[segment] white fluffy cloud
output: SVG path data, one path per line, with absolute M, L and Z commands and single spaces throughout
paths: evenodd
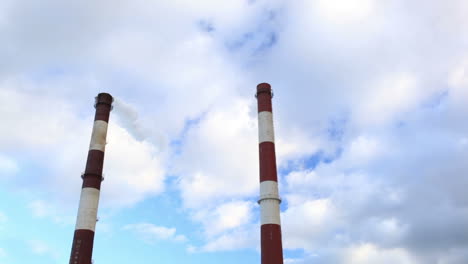
M 18 88 L 19 83 L 4 83 L 0 90 L 1 110 L 2 114 L 7 117 L 4 121 L 6 129 L 2 129 L 1 136 L 6 140 L 0 141 L 1 147 L 10 153 L 22 150 L 41 165 L 38 167 L 46 172 L 40 177 L 30 182 L 49 190 L 54 197 L 60 197 L 59 201 L 66 202 L 74 201 L 79 197 L 80 183 L 80 173 L 84 171 L 92 126 L 92 115 L 82 119 L 78 114 L 78 110 L 71 105 L 67 105 L 63 98 L 58 97 L 27 93 Z M 108 136 L 104 172 L 108 180 L 103 183 L 103 205 L 112 207 L 131 205 L 149 195 L 156 194 L 163 190 L 164 173 L 163 160 L 157 157 L 157 153 L 152 145 L 144 141 L 138 141 L 120 126 L 111 121 Z M 10 170 L 22 170 L 9 159 L 2 159 Z M 24 109 L 36 109 L 25 116 Z M 15 181 L 27 181 L 20 175 Z M 32 205 L 38 205 L 36 200 Z M 49 188 L 56 185 L 58 188 Z M 93 106 L 91 101 L 88 106 Z
M 468 99 L 468 59 L 467 59 L 459 63 L 451 73 L 449 77 L 448 83 L 450 87 L 449 93 L 451 94 L 451 100 L 453 100 L 455 107 L 460 110 L 466 110 Z
M 145 240 L 148 242 L 153 243 L 158 240 L 165 240 L 177 242 L 184 242 L 188 239 L 184 235 L 176 234 L 176 228 L 170 228 L 161 226 L 157 226 L 153 224 L 147 223 L 139 223 L 137 224 L 129 224 L 123 227 L 124 230 L 130 230 L 135 232 Z
M 191 247 L 196 251 L 216 251 L 259 246 L 255 199 L 258 191 L 258 150 L 254 91 L 256 82 L 270 81 L 275 91 L 274 108 L 281 193 L 286 205 L 283 214 L 285 248 L 303 248 L 316 263 L 342 263 L 341 256 L 354 263 L 432 263 L 466 263 L 466 216 L 466 162 L 468 150 L 468 90 L 466 54 L 468 5 L 463 0 L 437 1 L 376 1 L 372 0 L 264 1 L 156 1 L 86 1 L 65 5 L 59 1 L 49 0 L 39 4 L 4 1 L 0 4 L 0 41 L 7 44 L 0 55 L 8 64 L 0 64 L 0 114 L 3 124 L 0 134 L 0 173 L 19 175 L 7 183 L 18 188 L 42 189 L 47 186 L 63 202 L 77 201 L 92 125 L 92 98 L 98 91 L 107 90 L 120 98 L 111 116 L 101 201 L 104 207 L 127 207 L 165 190 L 164 182 L 168 174 L 174 175 L 184 208 L 202 229 L 203 245 Z M 176 230 L 143 224 L 131 226 L 135 230 L 150 230 L 154 237 L 176 239 Z M 51 216 L 54 209 L 42 198 L 31 203 L 31 209 L 39 216 Z M 23 170 L 27 164 L 44 171 L 40 177 L 24 177 Z M 291 263 L 308 262 L 307 258 L 287 260 Z M 312 154 L 318 163 L 310 162 Z
M 332 204 L 332 202 L 326 199 L 322 199 L 320 200 L 314 200 L 304 201 L 297 205 L 291 205 L 286 212 L 281 215 L 282 219 L 282 227 L 284 235 L 284 247 L 291 249 L 306 249 L 311 251 L 319 245 L 319 242 L 325 234 L 328 235 L 331 233 L 328 229 L 334 226 L 333 222 L 339 221 L 339 214 Z
M 347 249 L 343 257 L 340 261 L 352 264 L 389 264 L 393 263 L 410 264 L 414 264 L 419 263 L 412 258 L 405 249 L 400 248 L 390 249 L 381 249 L 376 246 L 372 244 L 364 244 L 360 245 L 353 246 Z
M 111 206 L 121 206 L 132 205 L 148 196 L 160 193 L 164 188 L 164 182 L 165 173 L 163 165 L 164 161 L 153 145 L 146 141 L 138 141 L 134 138 L 123 128 L 111 123 L 109 127 L 108 138 L 108 144 L 106 149 L 105 176 L 106 180 L 103 182 L 102 195 L 103 204 Z
M 201 248 L 195 249 L 195 252 L 208 252 L 227 251 L 231 251 L 250 248 L 257 248 L 260 241 L 258 231 L 256 226 L 248 226 L 250 227 L 241 230 L 237 230 L 234 232 L 226 232 L 221 235 L 210 240 L 204 245 Z
M 322 16 L 326 20 L 333 23 L 337 23 L 342 24 L 356 22 L 361 22 L 367 18 L 375 12 L 374 7 L 374 0 L 350 0 L 352 1 L 336 0 L 327 1 L 325 0 L 320 0 L 313 3 L 315 4 L 316 14 Z
M 49 219 L 59 224 L 66 224 L 73 225 L 75 218 L 69 215 L 63 214 L 63 210 L 58 207 L 56 203 L 52 203 L 42 200 L 34 200 L 28 204 L 28 208 L 31 210 L 31 214 L 36 218 L 40 219 L 45 218 Z
M 253 210 L 255 206 L 252 202 L 238 201 L 228 202 L 221 204 L 213 210 L 201 210 L 197 212 L 194 216 L 195 219 L 200 221 L 204 224 L 205 233 L 209 236 L 215 236 L 227 231 L 234 229 L 247 224 L 252 221 L 253 215 Z
M 15 160 L 12 159 L 6 156 L 0 154 L 0 170 L 2 174 L 2 176 L 6 176 L 11 175 L 17 172 L 19 169 L 18 165 Z
M 258 164 L 256 120 L 250 114 L 249 102 L 245 100 L 234 100 L 233 103 L 228 103 L 207 113 L 187 134 L 184 140 L 184 149 L 175 166 L 181 176 L 180 187 L 185 206 L 192 207 L 208 206 L 213 203 L 218 204 L 217 199 L 223 199 L 250 195 L 256 192 L 258 185 Z
M 430 96 L 432 93 L 426 89 L 417 84 L 417 78 L 408 73 L 400 73 L 393 76 L 387 76 L 373 84 L 364 92 L 367 94 L 360 94 L 356 100 L 356 120 L 366 123 L 375 123 L 380 124 L 389 120 L 393 120 L 397 114 L 410 110 L 415 107 L 417 103 L 420 103 L 425 96 Z
M 30 240 L 29 239 L 28 244 L 31 250 L 34 254 L 41 255 L 49 256 L 55 260 L 59 259 L 60 255 L 60 253 L 48 244 L 46 242 L 39 240 Z

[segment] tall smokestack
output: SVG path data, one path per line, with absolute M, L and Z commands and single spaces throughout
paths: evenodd
M 272 99 L 273 95 L 271 87 L 268 83 L 262 83 L 257 86 L 256 96 L 258 104 L 259 149 L 260 167 L 260 197 L 259 202 L 261 209 L 261 264 L 283 264 L 283 257 L 280 218 L 280 199 L 278 189 L 276 160 L 274 140 L 274 132 L 272 110 Z
M 107 93 L 101 93 L 96 97 L 95 106 L 96 110 L 93 129 L 91 139 L 86 166 L 85 173 L 82 175 L 83 181 L 76 224 L 70 258 L 69 264 L 91 264 L 92 260 L 92 255 L 93 245 L 100 191 L 101 182 L 103 179 L 102 174 L 108 124 L 109 117 L 112 107 L 113 97 Z

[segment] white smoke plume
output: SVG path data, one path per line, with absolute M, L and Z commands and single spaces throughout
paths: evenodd
M 114 108 L 113 110 L 118 119 L 118 123 L 130 133 L 136 140 L 141 141 L 147 141 L 155 145 L 159 153 L 167 149 L 168 140 L 167 136 L 159 129 L 155 126 L 155 122 L 151 120 L 144 120 L 140 117 L 136 108 L 132 105 L 126 102 L 119 98 L 114 98 L 114 102 L 113 104 Z

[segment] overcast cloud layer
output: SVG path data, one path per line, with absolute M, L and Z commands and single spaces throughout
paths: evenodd
M 110 92 L 116 99 L 110 121 L 100 210 L 106 213 L 96 229 L 105 233 L 134 232 L 134 239 L 150 242 L 165 240 L 193 255 L 259 250 L 258 157 L 255 87 L 259 82 L 270 82 L 274 90 L 274 112 L 281 195 L 283 199 L 281 214 L 286 263 L 355 264 L 468 264 L 468 33 L 468 2 L 461 0 L 435 1 L 374 0 L 254 1 L 74 1 L 68 3 L 52 0 L 36 2 L 7 0 L 0 3 L 0 157 L 0 184 L 13 193 L 23 193 L 33 217 L 30 223 L 43 218 L 73 228 L 81 182 L 80 175 L 84 168 L 93 118 L 93 97 L 100 92 Z M 161 226 L 156 218 L 135 222 L 112 221 L 112 215 L 129 212 L 156 197 L 166 197 L 177 202 L 172 210 L 185 214 L 183 221 L 194 233 L 184 233 L 184 226 Z M 58 263 L 68 255 L 31 238 L 26 242 L 36 254 L 49 256 Z M 4 206 L 0 208 L 0 235 L 11 220 Z M 11 256 L 0 238 L 0 260 Z

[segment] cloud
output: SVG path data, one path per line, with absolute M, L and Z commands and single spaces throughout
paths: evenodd
M 64 224 L 72 224 L 73 221 L 71 217 L 65 218 L 67 217 L 63 217 L 63 214 L 56 208 L 53 205 L 42 200 L 36 200 L 29 203 L 28 207 L 31 211 L 33 216 L 37 218 L 49 218 L 53 220 L 54 222 Z
M 49 251 L 49 247 L 44 243 L 41 241 L 33 240 L 35 241 L 30 241 L 30 245 L 32 250 L 35 254 L 39 254 L 41 255 Z
M 207 237 L 213 237 L 243 226 L 250 223 L 253 219 L 253 211 L 257 207 L 252 201 L 234 201 L 221 203 L 215 208 L 210 208 L 206 210 L 201 209 L 194 212 L 193 218 L 197 221 L 201 222 L 203 226 L 204 232 Z
M 465 97 L 448 93 L 448 98 L 435 105 L 427 106 L 423 103 L 434 90 L 420 90 L 409 105 L 402 99 L 395 100 L 401 105 L 394 109 L 403 109 L 412 104 L 412 111 L 404 110 L 405 115 L 387 115 L 387 121 L 401 119 L 401 124 L 369 129 L 368 125 L 352 118 L 348 122 L 347 131 L 341 140 L 339 155 L 331 161 L 319 157 L 319 163 L 315 168 L 307 169 L 300 168 L 287 174 L 285 188 L 282 195 L 288 206 L 282 217 L 285 248 L 293 248 L 296 243 L 308 253 L 318 255 L 312 258 L 320 263 L 335 263 L 332 256 L 340 255 L 347 247 L 353 248 L 355 263 L 380 263 L 376 260 L 383 255 L 402 263 L 425 263 L 429 261 L 448 261 L 448 263 L 461 263 L 465 252 L 460 246 L 466 244 L 466 233 L 453 234 L 454 230 L 462 230 L 460 219 L 466 219 L 464 212 L 466 202 L 457 186 L 464 186 L 465 182 L 459 173 L 466 170 L 462 160 L 467 158 L 464 143 L 464 136 L 468 131 L 460 115 L 466 111 L 455 102 Z M 322 221 L 318 233 L 294 232 L 294 230 L 315 230 L 311 220 L 300 223 L 290 224 L 291 219 L 309 219 L 309 215 L 320 208 L 333 208 L 330 220 Z M 327 201 L 328 207 L 317 205 L 308 210 L 298 210 L 314 201 Z M 353 241 L 363 241 L 368 244 L 359 246 L 353 245 Z M 432 240 L 422 234 L 434 234 Z M 411 92 L 405 90 L 404 95 L 411 96 Z M 438 213 L 428 215 L 425 210 Z M 444 215 L 444 220 L 434 215 Z M 316 222 L 322 217 L 313 217 Z M 448 79 L 454 77 L 444 76 Z
M 325 198 L 321 200 L 313 200 L 307 201 L 295 206 L 289 206 L 287 210 L 281 215 L 282 219 L 282 227 L 284 235 L 284 247 L 290 249 L 301 248 L 311 250 L 319 245 L 315 241 L 320 241 L 320 238 L 331 233 L 329 227 L 334 225 L 333 222 L 336 222 L 338 217 L 338 213 L 331 202 Z
M 32 252 L 37 255 L 48 256 L 56 260 L 60 258 L 60 253 L 55 249 L 45 242 L 40 240 L 30 240 L 29 239 L 28 244 Z
M 393 76 L 386 76 L 379 80 L 368 89 L 366 94 L 362 94 L 356 99 L 360 101 L 356 103 L 356 120 L 367 123 L 384 123 L 394 119 L 397 114 L 407 111 L 413 108 L 417 103 L 422 101 L 421 99 L 431 94 L 427 89 L 423 91 L 421 86 L 417 84 L 417 78 L 408 73 L 398 73 Z
M 328 1 L 320 0 L 315 3 L 315 7 L 317 14 L 321 15 L 324 19 L 333 23 L 339 23 L 341 24 L 353 22 L 357 22 L 361 21 L 365 19 L 375 12 L 374 7 L 374 0 L 354 0 L 350 1 L 336 0 Z
M 40 164 L 38 171 L 47 171 L 42 176 L 28 182 L 25 186 L 37 185 L 52 190 L 50 194 L 56 197 L 60 197 L 58 206 L 64 206 L 59 203 L 70 203 L 77 200 L 81 184 L 80 173 L 84 171 L 92 125 L 91 115 L 82 119 L 72 105 L 67 105 L 65 101 L 57 97 L 32 94 L 13 88 L 21 84 L 13 82 L 6 85 L 0 90 L 5 96 L 1 96 L 4 100 L 1 110 L 8 117 L 5 121 L 6 128 L 1 133 L 2 137 L 9 139 L 0 142 L 4 149 L 9 152 L 20 149 L 29 155 L 25 158 L 31 159 Z M 101 204 L 105 207 L 117 207 L 128 206 L 140 201 L 146 197 L 160 193 L 164 188 L 164 159 L 150 142 L 136 140 L 129 132 L 113 121 L 111 113 L 111 119 L 109 127 L 104 171 L 105 177 L 109 179 L 103 183 Z M 37 109 L 24 118 L 22 110 L 26 107 Z M 12 183 L 26 181 L 20 174 Z M 10 161 L 4 161 L 5 165 L 14 166 Z M 34 131 L 30 131 L 27 127 L 34 127 Z M 16 104 L 11 104 L 9 100 L 14 100 Z M 60 186 L 60 188 L 51 188 L 51 186 Z M 34 86 L 30 82 L 26 85 Z M 50 111 L 57 108 L 57 112 Z M 40 151 L 42 155 L 36 155 Z
M 146 197 L 161 193 L 164 189 L 165 170 L 163 156 L 159 155 L 154 145 L 146 141 L 139 141 L 135 139 L 124 129 L 117 124 L 110 123 L 108 135 L 108 144 L 106 148 L 105 173 L 106 180 L 103 182 L 102 191 L 102 197 L 103 205 L 113 207 L 129 206 L 142 200 Z
M 28 204 L 28 208 L 30 209 L 32 214 L 35 218 L 44 219 L 50 219 L 56 223 L 63 224 L 72 225 L 75 218 L 65 214 L 63 212 L 55 203 L 51 203 L 43 200 L 34 200 Z
M 449 91 L 451 95 L 451 101 L 453 99 L 454 107 L 459 108 L 466 111 L 466 103 L 468 99 L 468 94 L 467 90 L 468 84 L 468 59 L 466 59 L 459 64 L 459 65 L 454 68 L 450 74 L 448 82 L 450 86 L 450 90 Z
M 380 249 L 374 245 L 370 244 L 362 244 L 349 248 L 340 261 L 355 264 L 386 264 L 395 263 L 408 264 L 419 263 L 414 260 L 411 257 L 405 250 L 400 248 L 390 249 Z
M 15 173 L 14 180 L 4 183 L 17 189 L 50 190 L 50 197 L 35 198 L 31 205 L 38 215 L 53 216 L 49 201 L 77 204 L 92 122 L 91 98 L 104 89 L 120 98 L 111 116 L 101 201 L 104 208 L 128 207 L 173 187 L 165 185 L 174 183 L 190 218 L 203 230 L 201 246 L 192 246 L 194 251 L 217 251 L 258 246 L 254 200 L 258 194 L 258 150 L 254 91 L 256 82 L 269 81 L 275 90 L 274 106 L 281 194 L 284 202 L 283 218 L 285 247 L 306 249 L 304 262 L 339 263 L 344 255 L 357 264 L 389 260 L 400 263 L 466 263 L 466 185 L 468 124 L 466 120 L 468 94 L 466 53 L 467 5 L 464 0 L 436 1 L 383 1 L 364 0 L 294 1 L 239 1 L 227 3 L 217 1 L 97 2 L 83 1 L 70 6 L 54 0 L 28 5 L 15 1 L 2 1 L 0 10 L 1 41 L 8 44 L 0 56 L 10 63 L 0 65 L 0 115 L 4 117 L 0 134 L 0 172 Z M 170 229 L 156 232 L 160 236 L 171 233 Z M 36 177 L 29 177 L 29 169 L 38 172 Z M 40 10 L 49 10 L 55 15 L 49 15 Z
M 187 238 L 183 235 L 182 235 L 176 233 L 176 228 L 169 228 L 161 226 L 157 226 L 149 223 L 140 223 L 136 224 L 129 224 L 123 227 L 124 230 L 129 230 L 134 232 L 143 239 L 149 243 L 153 243 L 160 240 L 166 240 L 176 242 L 186 242 Z
M 256 120 L 250 116 L 250 106 L 248 101 L 238 99 L 232 101 L 221 108 L 212 109 L 193 129 L 189 130 L 184 140 L 184 150 L 176 161 L 176 172 L 183 176 L 180 181 L 181 193 L 184 203 L 188 207 L 210 206 L 219 199 L 233 198 L 252 194 L 258 186 L 258 176 L 257 151 L 258 145 L 257 141 Z
M 228 251 L 232 251 L 257 247 L 259 241 L 259 237 L 253 235 L 256 229 L 251 228 L 246 230 L 241 230 L 234 232 L 227 232 L 219 236 L 214 239 L 210 240 L 204 245 L 195 251 L 202 252 L 211 252 Z
M 303 263 L 302 259 L 301 259 L 285 258 L 284 261 L 284 263 L 290 264 L 297 263 Z
M 184 204 L 187 208 L 211 207 L 225 202 L 223 200 L 251 197 L 257 193 L 259 187 L 258 180 L 258 147 L 257 114 L 253 105 L 253 101 L 240 98 L 234 98 L 222 105 L 214 107 L 207 113 L 188 130 L 183 140 L 183 146 L 182 153 L 175 160 L 175 173 L 182 175 L 179 185 Z M 312 152 L 317 149 L 320 143 L 314 142 L 301 132 L 293 129 L 282 129 L 278 138 L 278 160 L 280 164 L 296 157 Z
M 283 189 L 283 196 L 289 207 L 282 213 L 285 248 L 304 248 L 307 252 L 316 254 L 323 259 L 330 256 L 340 254 L 338 248 L 344 249 L 357 240 L 372 244 L 352 251 L 356 263 L 373 263 L 383 255 L 390 259 L 395 259 L 403 263 L 424 263 L 431 259 L 442 261 L 449 252 L 455 252 L 453 258 L 459 260 L 464 254 L 460 247 L 467 242 L 468 235 L 454 230 L 462 230 L 461 219 L 467 219 L 463 209 L 467 203 L 456 186 L 464 186 L 466 181 L 458 176 L 460 171 L 467 170 L 462 160 L 468 158 L 465 148 L 460 149 L 460 141 L 452 136 L 453 130 L 447 131 L 446 127 L 435 129 L 425 121 L 433 116 L 424 111 L 404 127 L 398 127 L 393 130 L 384 132 L 378 130 L 371 135 L 359 136 L 349 139 L 339 158 L 330 163 L 322 161 L 314 170 L 294 171 L 286 175 L 286 189 Z M 452 175 L 449 181 L 445 180 L 444 175 Z M 428 215 L 425 210 L 438 213 Z M 418 131 L 431 131 L 421 135 Z M 455 131 L 462 132 L 459 126 Z M 302 223 L 294 219 L 303 219 Z M 423 234 L 432 234 L 430 238 Z
M 19 169 L 19 167 L 16 161 L 8 157 L 1 154 L 0 155 L 0 170 L 4 176 L 7 175 L 11 175 L 17 173 Z

